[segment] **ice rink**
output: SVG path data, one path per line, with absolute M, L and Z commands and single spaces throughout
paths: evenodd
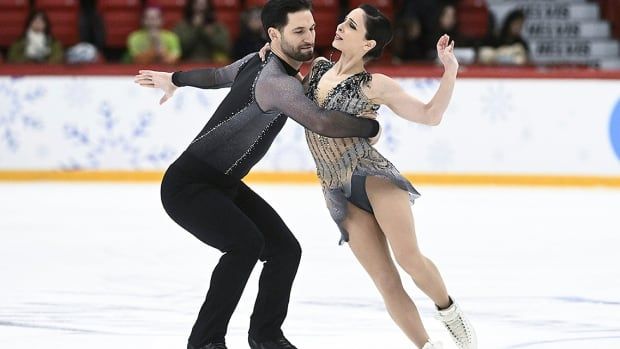
M 62 348 L 118 348 L 185 349 L 187 337 L 207 289 L 211 271 L 220 255 L 174 224 L 160 206 L 158 184 L 1 183 L 0 188 L 0 279 L 0 349 Z M 469 315 L 478 333 L 480 349 L 538 348 L 543 349 L 620 349 L 620 190 L 603 188 L 573 189 L 482 187 L 441 187 L 417 185 L 422 195 L 413 208 L 421 250 L 439 266 L 450 292 Z M 281 215 L 301 242 L 304 254 L 294 289 L 284 334 L 300 349 L 397 349 L 414 348 L 389 317 L 374 286 L 346 245 L 338 246 L 339 232 L 328 215 L 318 186 L 252 185 Z M 247 348 L 246 335 L 260 268 L 258 264 L 229 327 L 227 342 L 230 349 Z M 446 349 L 456 348 L 434 317 L 433 305 L 404 274 L 402 278 L 421 311 L 432 338 L 442 341 Z

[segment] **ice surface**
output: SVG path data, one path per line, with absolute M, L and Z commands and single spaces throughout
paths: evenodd
M 207 288 L 210 273 L 220 254 L 203 244 L 169 220 L 160 205 L 158 184 L 2 183 L 0 193 L 0 349 L 69 348 L 185 348 L 186 340 Z M 413 208 L 420 247 L 440 268 L 450 292 L 469 315 L 478 332 L 480 349 L 527 348 L 537 349 L 620 348 L 620 189 L 546 189 L 487 187 L 418 187 L 422 195 Z M 284 330 L 288 338 L 301 349 L 321 348 L 392 349 L 414 348 L 387 315 L 377 291 L 346 245 L 338 247 L 339 232 L 329 217 L 318 186 L 252 185 L 281 215 L 301 242 L 304 252 Z M 227 340 L 230 349 L 247 348 L 246 335 L 260 268 L 258 264 L 230 325 Z M 435 319 L 432 303 L 403 275 L 407 288 L 421 311 L 431 337 L 443 341 L 446 349 L 455 347 Z

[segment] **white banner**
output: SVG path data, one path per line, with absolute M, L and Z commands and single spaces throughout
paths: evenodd
M 459 79 L 449 108 L 440 126 L 430 127 L 411 123 L 397 117 L 386 107 L 381 107 L 379 120 L 384 128 L 383 138 L 376 147 L 403 172 L 571 175 L 620 176 L 620 80 Z M 0 170 L 47 170 L 70 169 L 107 170 L 164 170 L 201 129 L 228 90 L 203 90 L 182 87 L 163 107 L 158 105 L 161 92 L 137 87 L 130 77 L 47 77 L 34 76 L 22 78 L 0 77 Z M 306 146 L 301 127 L 290 119 L 267 155 L 255 168 L 266 171 L 286 171 L 315 170 Z M 403 78 L 398 80 L 409 93 L 426 102 L 430 99 L 438 87 L 438 79 Z

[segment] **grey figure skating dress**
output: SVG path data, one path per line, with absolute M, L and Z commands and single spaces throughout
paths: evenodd
M 348 240 L 348 234 L 342 224 L 347 216 L 347 201 L 368 212 L 372 213 L 372 208 L 368 200 L 365 189 L 365 178 L 369 176 L 381 177 L 390 181 L 400 188 L 408 192 L 411 203 L 421 195 L 406 178 L 399 173 L 395 166 L 378 152 L 369 142 L 368 138 L 331 138 L 322 136 L 306 129 L 306 139 L 317 168 L 317 174 L 320 180 L 328 209 L 332 218 L 337 224 L 341 232 L 340 244 Z M 380 106 L 371 102 L 362 91 L 362 87 L 370 82 L 373 77 L 365 71 L 353 75 L 341 82 L 328 92 L 323 101 L 318 100 L 318 84 L 322 76 L 335 64 L 326 60 L 318 60 L 310 73 L 310 77 L 307 83 L 307 96 L 320 106 L 329 110 L 336 110 L 356 115 L 360 115 L 375 112 Z

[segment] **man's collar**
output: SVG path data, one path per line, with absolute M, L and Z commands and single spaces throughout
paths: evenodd
M 293 76 L 297 75 L 299 71 L 299 69 L 296 69 L 291 66 L 283 59 L 279 57 L 279 56 L 272 52 L 271 54 L 275 56 L 283 65 L 288 75 Z

